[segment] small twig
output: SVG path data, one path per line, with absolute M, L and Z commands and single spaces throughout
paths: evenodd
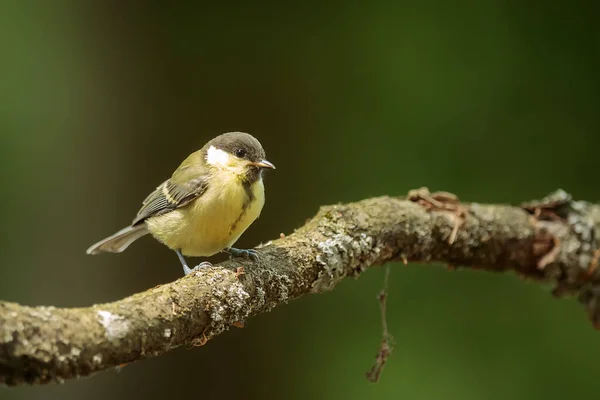
M 370 371 L 366 372 L 366 377 L 370 382 L 375 383 L 379 381 L 381 374 L 386 363 L 394 348 L 393 342 L 393 338 L 389 332 L 387 324 L 386 305 L 388 293 L 387 293 L 390 269 L 389 265 L 385 265 L 385 269 L 383 286 L 378 297 L 380 307 L 382 327 L 383 333 L 379 351 L 376 356 L 376 360 Z
M 431 193 L 428 188 L 424 187 L 409 191 L 408 195 L 408 199 L 419 204 L 429 211 L 436 211 L 447 212 L 447 215 L 454 225 L 448 239 L 448 244 L 452 245 L 456 240 L 460 228 L 464 223 L 469 210 L 466 205 L 460 204 L 458 196 L 452 193 L 440 191 Z
M 236 278 L 240 278 L 238 277 L 245 274 L 245 270 L 243 266 L 241 266 L 236 269 L 235 273 L 234 273 Z
M 544 256 L 540 258 L 537 264 L 538 268 L 543 269 L 548 265 L 556 260 L 560 251 L 560 242 L 554 235 L 551 239 L 553 246 Z
M 201 337 L 193 339 L 191 343 L 192 346 L 195 347 L 200 347 L 205 345 L 209 340 L 209 339 L 204 332 L 203 332 Z
M 600 259 L 600 249 L 598 249 L 594 251 L 592 259 L 588 268 L 587 273 L 590 277 L 594 273 L 597 268 L 599 259 Z

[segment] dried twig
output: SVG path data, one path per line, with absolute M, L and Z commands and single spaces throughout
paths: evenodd
M 382 339 L 379 351 L 376 356 L 376 360 L 370 371 L 366 372 L 366 377 L 370 382 L 375 383 L 379 381 L 380 376 L 387 361 L 394 349 L 393 338 L 389 332 L 387 322 L 387 306 L 386 308 L 388 293 L 388 286 L 390 270 L 389 265 L 385 265 L 384 280 L 383 286 L 378 296 L 381 315 L 382 331 Z
M 422 186 L 422 188 L 410 191 L 408 197 L 409 200 L 414 201 L 422 205 L 428 210 L 446 212 L 447 217 L 452 221 L 453 225 L 452 230 L 448 238 L 448 244 L 453 244 L 457 237 L 459 229 L 465 221 L 466 216 L 468 212 L 468 207 L 460 203 L 457 196 L 448 192 L 437 192 L 431 193 L 428 188 Z

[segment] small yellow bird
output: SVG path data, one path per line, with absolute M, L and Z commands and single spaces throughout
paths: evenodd
M 240 132 L 229 132 L 212 139 L 201 149 L 193 153 L 185 159 L 173 174 L 146 198 L 131 225 L 89 247 L 86 254 L 98 254 L 103 252 L 120 253 L 136 240 L 149 233 L 156 239 L 177 253 L 186 275 L 197 269 L 211 264 L 205 261 L 191 270 L 187 265 L 184 256 L 208 257 L 224 250 L 234 256 L 258 257 L 256 250 L 238 249 L 231 247 L 251 224 L 259 217 L 265 202 L 264 188 L 262 176 L 265 169 L 275 169 L 274 165 L 265 159 L 265 153 L 259 141 L 248 133 Z

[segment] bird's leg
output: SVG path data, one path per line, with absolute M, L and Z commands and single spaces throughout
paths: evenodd
M 192 272 L 204 267 L 210 267 L 213 265 L 209 262 L 203 262 L 191 269 L 189 268 L 185 259 L 180 250 L 175 250 L 176 253 L 183 267 L 184 273 L 184 275 L 188 275 Z
M 259 261 L 259 255 L 257 251 L 253 249 L 239 249 L 231 247 L 227 249 L 224 251 L 228 253 L 233 257 L 244 257 L 252 259 L 255 261 Z

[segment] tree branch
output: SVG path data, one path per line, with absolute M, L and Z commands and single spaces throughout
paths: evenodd
M 410 193 L 407 198 L 380 197 L 349 204 L 322 207 L 315 217 L 292 234 L 260 246 L 260 262 L 234 259 L 116 302 L 83 308 L 30 307 L 0 301 L 0 381 L 9 385 L 44 383 L 79 377 L 165 352 L 182 345 L 201 345 L 211 338 L 257 314 L 263 313 L 302 295 L 332 290 L 344 277 L 357 276 L 370 267 L 396 261 L 411 262 L 437 262 L 498 272 L 511 270 L 524 277 L 551 282 L 555 285 L 554 295 L 577 295 L 595 325 L 600 322 L 600 274 L 596 268 L 599 257 L 600 206 L 571 200 L 566 193 L 559 191 L 549 198 L 518 207 L 461 203 L 449 193 L 430 193 L 424 188 Z M 245 267 L 245 274 L 239 275 L 239 266 Z

